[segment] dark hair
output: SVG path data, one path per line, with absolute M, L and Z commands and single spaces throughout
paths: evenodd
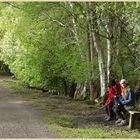
M 116 82 L 113 78 L 111 81 L 110 79 L 109 85 L 111 86 L 115 86 L 116 84 Z

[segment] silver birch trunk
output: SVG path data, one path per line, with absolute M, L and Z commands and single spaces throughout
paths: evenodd
M 94 99 L 93 85 L 91 77 L 93 77 L 93 69 L 92 67 L 90 74 L 90 80 L 89 84 L 90 90 L 90 101 L 93 101 Z M 90 37 L 89 35 L 90 39 L 90 62 L 92 66 L 93 63 L 93 48 L 94 46 L 92 38 L 91 29 L 90 32 Z
M 86 96 L 87 86 L 87 81 L 85 81 L 84 84 L 83 88 L 81 92 L 81 98 L 85 99 L 87 95 Z
M 74 94 L 74 99 L 76 99 L 78 94 L 80 91 L 80 89 L 81 85 L 79 83 L 76 87 L 76 90 Z
M 90 64 L 93 65 L 93 50 L 94 44 L 93 43 L 92 34 L 91 25 L 89 25 L 89 38 L 90 52 Z M 93 77 L 93 70 L 94 72 L 93 68 L 93 66 L 90 73 L 90 80 L 89 84 L 90 92 L 90 101 L 93 101 L 94 99 L 93 85 L 91 77 Z
M 106 27 L 107 31 L 107 80 L 109 84 L 110 77 L 110 73 L 111 59 L 111 27 L 109 22 Z
M 102 98 L 105 94 L 105 67 L 103 59 L 103 52 L 101 47 L 99 43 L 100 42 L 99 39 L 99 34 L 98 36 L 96 31 L 98 27 L 96 16 L 96 13 L 94 9 L 92 9 L 94 10 L 90 12 L 91 21 L 92 29 L 92 35 L 94 47 L 95 47 L 98 55 L 99 72 L 100 74 L 100 88 L 101 92 L 100 95 Z M 93 8 L 90 6 L 89 4 L 90 8 Z
M 105 68 L 103 60 L 103 53 L 101 48 L 99 44 L 99 40 L 98 37 L 94 31 L 92 33 L 94 44 L 95 47 L 98 54 L 98 62 L 99 66 L 100 78 L 101 94 L 100 95 L 102 98 L 105 94 Z

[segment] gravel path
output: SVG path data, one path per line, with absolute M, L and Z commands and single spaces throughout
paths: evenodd
M 1 82 L 0 83 L 0 138 L 55 138 L 55 136 L 50 132 L 49 131 L 46 124 L 45 125 L 41 119 L 41 114 L 29 105 L 28 102 L 27 102 L 22 99 L 21 99 L 15 95 L 10 94 L 8 90 L 6 88 L 2 87 Z

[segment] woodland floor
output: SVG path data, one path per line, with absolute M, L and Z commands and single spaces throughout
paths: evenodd
M 65 115 L 69 115 L 74 116 L 71 120 L 71 121 L 73 125 L 68 125 L 64 127 L 77 128 L 91 128 L 95 127 L 104 129 L 109 131 L 112 130 L 125 130 L 131 133 L 132 132 L 136 130 L 129 130 L 128 128 L 128 124 L 127 126 L 123 126 L 121 127 L 116 125 L 114 120 L 107 122 L 104 119 L 106 115 L 105 112 L 104 107 L 96 105 L 89 105 L 87 101 L 75 100 L 63 96 L 51 95 L 45 94 L 47 93 L 37 92 L 33 93 L 35 96 L 31 99 L 36 100 L 37 103 L 33 104 L 33 107 L 27 99 L 22 98 L 21 97 L 14 94 L 10 94 L 10 91 L 2 86 L 2 84 L 0 84 L 0 119 L 1 123 L 0 130 L 0 136 L 1 138 L 10 137 L 29 137 L 27 138 L 34 137 L 50 137 L 54 137 L 51 132 L 48 131 L 47 125 L 43 124 L 42 119 L 40 116 L 42 112 L 43 114 L 45 111 L 47 115 L 54 113 L 58 115 L 58 116 Z M 14 80 L 12 80 L 7 77 L 1 77 L 0 83 L 4 80 L 9 80 L 14 82 Z M 56 118 L 56 122 L 57 120 L 59 118 Z M 39 102 L 40 106 L 38 106 Z M 59 125 L 63 125 L 65 124 L 61 124 Z
M 55 104 L 54 110 L 60 114 L 68 114 L 75 115 L 79 116 L 77 117 L 72 120 L 74 125 L 71 127 L 78 128 L 90 128 L 95 127 L 104 129 L 109 131 L 114 129 L 115 130 L 125 130 L 130 132 L 133 131 L 129 129 L 128 126 L 128 125 L 123 126 L 119 126 L 116 124 L 115 123 L 116 120 L 106 121 L 105 118 L 106 117 L 105 108 L 103 107 L 98 107 L 94 105 L 88 105 L 89 104 L 85 102 L 87 101 L 71 101 L 71 99 L 63 97 L 59 98 L 61 97 L 56 96 L 52 96 L 48 99 L 51 101 Z M 139 130 L 138 127 L 139 129 L 138 125 L 140 125 L 140 123 L 139 121 L 137 125 L 137 130 Z M 86 105 L 84 105 L 85 103 Z

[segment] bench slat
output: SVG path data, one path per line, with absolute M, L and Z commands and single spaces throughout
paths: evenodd
M 127 111 L 131 114 L 135 114 L 135 113 L 139 114 L 140 112 L 138 111 Z

